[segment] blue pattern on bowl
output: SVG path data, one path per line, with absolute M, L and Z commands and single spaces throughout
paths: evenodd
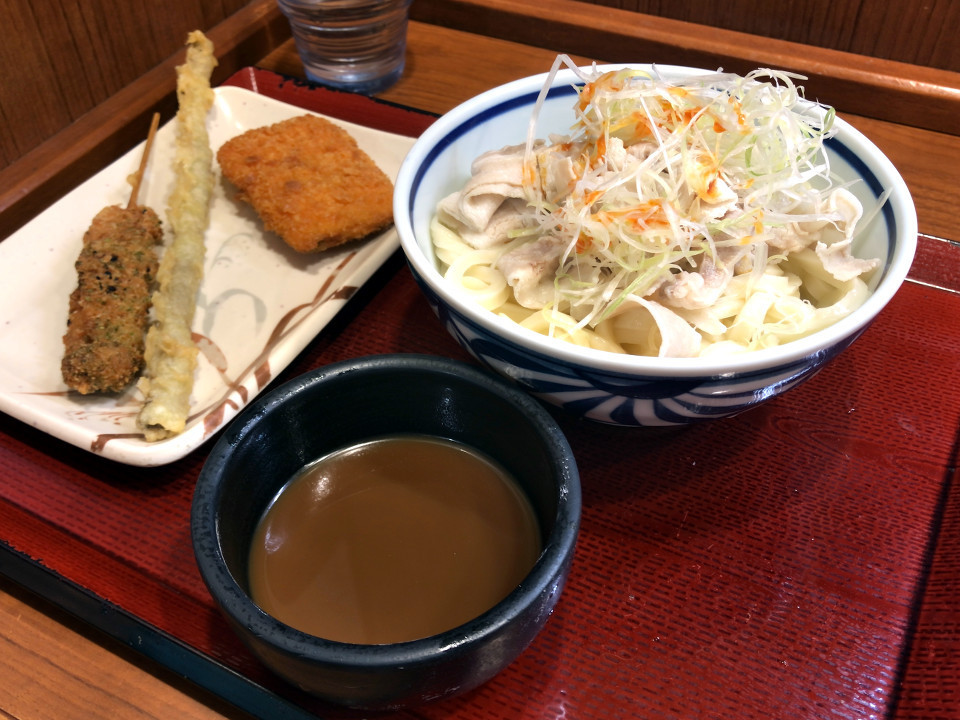
M 825 364 L 853 342 L 860 332 L 829 348 L 791 363 L 751 372 L 691 378 L 670 378 L 613 372 L 553 359 L 525 348 L 491 332 L 444 302 L 411 266 L 411 271 L 437 317 L 459 344 L 484 366 L 513 381 L 536 397 L 573 415 L 608 424 L 623 426 L 660 426 L 685 424 L 735 415 L 771 399 L 815 375 Z

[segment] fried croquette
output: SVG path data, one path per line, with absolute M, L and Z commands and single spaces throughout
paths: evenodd
M 83 246 L 75 264 L 79 283 L 70 296 L 67 332 L 63 337 L 65 351 L 60 365 L 64 383 L 83 394 L 122 391 L 136 378 L 144 363 L 144 335 L 147 327 L 153 282 L 158 266 L 156 247 L 163 239 L 160 219 L 152 209 L 142 206 L 125 207 L 107 206 L 97 214 L 83 238 Z
M 361 238 L 383 229 L 392 223 L 392 182 L 346 131 L 329 121 L 313 115 L 303 115 L 269 126 L 251 130 L 226 142 L 219 150 L 217 156 L 223 174 L 238 190 L 237 197 L 251 205 L 259 215 L 265 228 L 276 233 L 292 248 L 300 252 L 317 252 Z

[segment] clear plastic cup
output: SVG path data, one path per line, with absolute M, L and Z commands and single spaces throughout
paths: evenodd
M 355 92 L 371 94 L 387 88 L 399 79 L 405 65 L 407 25 L 411 0 L 278 0 L 278 6 L 290 22 L 293 37 L 308 78 L 316 82 Z

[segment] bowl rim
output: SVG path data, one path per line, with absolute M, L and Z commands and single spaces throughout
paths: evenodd
M 728 377 L 802 362 L 864 329 L 894 296 L 906 278 L 916 251 L 918 228 L 916 211 L 909 189 L 896 167 L 868 137 L 838 116 L 834 121 L 838 131 L 834 139 L 843 144 L 858 161 L 869 157 L 872 173 L 891 191 L 888 203 L 898 221 L 896 239 L 880 280 L 863 305 L 844 318 L 805 337 L 778 346 L 735 355 L 700 358 L 665 358 L 618 354 L 554 340 L 499 317 L 456 292 L 443 279 L 430 256 L 422 253 L 412 221 L 416 192 L 424 172 L 424 162 L 433 162 L 435 151 L 476 125 L 475 116 L 498 106 L 515 105 L 524 97 L 537 96 L 551 73 L 546 72 L 505 83 L 473 97 L 440 116 L 416 141 L 404 159 L 395 182 L 394 216 L 402 250 L 416 277 L 459 313 L 494 336 L 501 335 L 523 349 L 571 365 L 630 376 L 671 377 Z M 717 72 L 688 66 L 641 63 L 616 63 L 591 66 L 601 72 L 623 69 L 642 69 L 678 79 Z M 578 78 L 570 68 L 558 70 L 550 86 L 550 92 L 570 86 Z M 818 106 L 814 101 L 801 100 L 812 107 Z
M 451 358 L 411 353 L 397 353 L 353 358 L 326 365 L 293 378 L 257 399 L 235 420 L 215 444 L 198 477 L 191 510 L 191 535 L 198 568 L 213 598 L 230 619 L 241 624 L 261 642 L 286 655 L 347 669 L 377 670 L 431 663 L 458 649 L 491 638 L 537 602 L 542 593 L 558 590 L 557 581 L 571 562 L 579 531 L 582 502 L 579 472 L 571 447 L 555 419 L 532 397 L 488 371 Z M 406 369 L 455 377 L 479 387 L 519 407 L 548 446 L 562 472 L 554 526 L 535 564 L 518 587 L 485 613 L 453 629 L 426 638 L 382 645 L 365 645 L 327 640 L 293 628 L 261 610 L 228 570 L 219 537 L 216 509 L 223 494 L 220 484 L 212 477 L 213 469 L 224 463 L 235 445 L 245 437 L 254 434 L 259 423 L 294 394 L 336 378 L 379 368 Z

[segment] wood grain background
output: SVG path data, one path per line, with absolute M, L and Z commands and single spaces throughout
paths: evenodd
M 941 69 L 960 71 L 960 45 L 955 40 L 960 27 L 960 3 L 950 0 L 727 0 L 723 2 L 704 2 L 700 0 L 585 0 L 590 3 L 767 37 Z
M 0 43 L 0 67 L 4 70 L 0 85 L 0 168 L 8 165 L 180 49 L 190 29 L 208 29 L 246 5 L 249 0 L 67 0 L 0 0 L 0 17 L 5 20 Z
M 0 169 L 6 168 L 111 96 L 182 49 L 187 32 L 196 28 L 206 31 L 255 0 L 0 0 L 0 15 L 5 21 L 0 44 L 0 66 L 4 71 L 0 83 Z M 753 34 L 746 42 L 762 44 L 764 37 L 785 40 L 950 71 L 960 71 L 960 44 L 953 41 L 960 26 L 960 3 L 949 0 L 791 0 L 728 0 L 722 3 L 704 3 L 697 0 L 588 0 L 584 3 L 635 11 L 638 25 L 653 16 Z M 413 13 L 437 14 L 444 0 L 414 0 Z M 487 0 L 482 0 L 469 9 L 481 22 Z

